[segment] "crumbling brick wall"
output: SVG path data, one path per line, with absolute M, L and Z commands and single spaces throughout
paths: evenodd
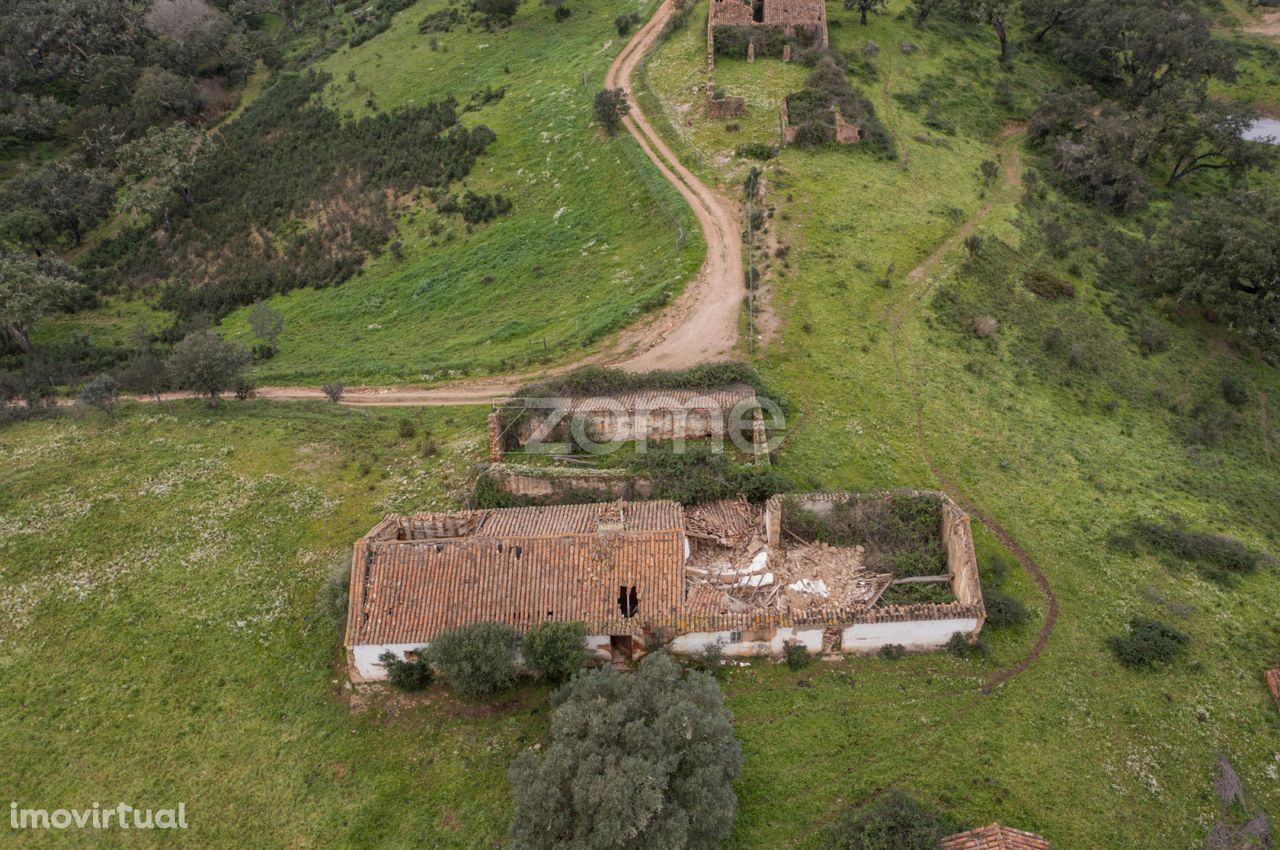
M 554 500 L 586 493 L 591 493 L 614 499 L 646 499 L 652 495 L 653 485 L 650 479 L 611 470 L 571 470 L 554 467 L 540 467 L 510 464 L 493 464 L 484 472 L 500 489 L 512 495 Z

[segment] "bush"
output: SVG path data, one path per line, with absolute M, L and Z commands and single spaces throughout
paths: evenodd
M 714 674 L 719 670 L 723 662 L 725 641 L 719 639 L 710 643 L 705 644 L 696 657 L 697 666 L 703 671 Z
M 999 322 L 995 317 L 988 315 L 984 315 L 974 319 L 973 324 L 973 334 L 980 339 L 986 339 L 995 335 L 999 329 Z
M 399 421 L 397 428 L 398 434 L 401 439 L 413 439 L 416 435 L 416 426 L 412 420 L 407 418 Z
M 345 390 L 345 384 L 338 382 L 325 382 L 321 388 L 323 393 L 329 401 L 336 404 L 341 401 Z
M 171 350 L 167 365 L 175 385 L 194 392 L 207 398 L 211 405 L 216 404 L 219 395 L 233 386 L 251 361 L 251 356 L 248 350 L 238 344 L 225 341 L 211 330 L 189 334 Z
M 777 156 L 778 150 L 776 146 L 761 142 L 753 142 L 741 145 L 736 150 L 736 156 L 744 158 L 748 158 L 760 161 L 764 161 L 772 159 Z
M 586 665 L 588 657 L 585 647 L 586 628 L 581 622 L 545 622 L 534 627 L 525 634 L 523 641 L 523 658 L 526 665 L 552 683 L 564 682 Z
M 620 674 L 607 667 L 576 677 L 554 696 L 548 739 L 541 755 L 527 750 L 514 761 L 508 773 L 515 811 L 511 827 L 511 850 L 547 850 L 570 847 L 580 850 L 617 850 L 621 848 L 716 848 L 732 827 L 737 804 L 732 784 L 741 771 L 742 754 L 720 691 L 712 677 L 695 672 L 685 676 L 673 658 L 662 652 L 648 655 L 633 674 Z
M 947 651 L 959 658 L 971 658 L 986 659 L 990 654 L 990 647 L 981 639 L 971 642 L 960 632 L 954 632 L 946 645 Z
M 822 850 L 936 850 L 943 838 L 961 831 L 964 827 L 951 817 L 933 810 L 898 789 L 891 788 L 867 805 L 851 813 L 841 822 L 829 829 Z
M 244 401 L 256 396 L 257 385 L 255 380 L 246 374 L 242 373 L 236 377 L 232 389 L 234 395 L 237 400 Z
M 426 659 L 420 655 L 407 659 L 402 659 L 393 652 L 383 652 L 379 659 L 388 675 L 388 681 L 395 689 L 407 692 L 415 692 L 423 690 L 431 684 L 434 678 L 430 665 Z
M 104 374 L 92 380 L 83 387 L 78 396 L 78 402 L 96 407 L 107 413 L 109 417 L 114 417 L 120 386 L 114 377 Z
M 1222 534 L 1192 530 L 1186 527 L 1182 519 L 1175 515 L 1166 522 L 1134 520 L 1126 528 L 1113 532 L 1108 543 L 1114 548 L 1133 553 L 1144 550 L 1152 552 L 1171 566 L 1191 565 L 1204 577 L 1220 583 L 1230 583 L 1238 576 L 1252 573 L 1262 567 L 1276 565 L 1276 559 L 1268 554 L 1254 549 L 1234 538 Z
M 622 116 L 629 114 L 630 107 L 625 90 L 621 88 L 603 89 L 596 94 L 594 101 L 594 108 L 596 117 L 599 122 L 610 134 L 614 133 L 621 122 Z
M 986 626 L 998 628 L 1023 624 L 1029 620 L 1029 611 L 1022 602 L 1002 590 L 992 589 L 984 591 L 983 595 L 985 608 L 987 613 Z
M 458 694 L 470 698 L 486 696 L 510 687 L 517 681 L 516 658 L 522 644 L 520 634 L 510 625 L 493 622 L 481 622 L 447 630 L 436 637 L 427 653 L 428 660 L 443 676 Z
M 813 659 L 804 643 L 797 641 L 789 641 L 784 644 L 784 657 L 787 667 L 793 671 L 798 671 L 808 666 Z
M 1249 402 L 1250 398 L 1248 388 L 1244 381 L 1235 375 L 1227 375 L 1221 380 L 1220 389 L 1222 397 L 1231 407 L 1240 408 Z
M 1189 641 L 1188 636 L 1157 620 L 1141 617 L 1130 619 L 1128 634 L 1109 637 L 1107 643 L 1119 661 L 1126 666 L 1137 669 L 1147 669 L 1172 662 L 1185 648 Z
M 885 644 L 880 648 L 878 653 L 880 657 L 889 660 L 896 660 L 904 656 L 906 653 L 905 647 L 900 644 Z
M 1069 299 L 1075 297 L 1076 292 L 1073 284 L 1042 269 L 1033 269 L 1024 278 L 1024 284 L 1032 293 L 1046 300 L 1054 300 Z

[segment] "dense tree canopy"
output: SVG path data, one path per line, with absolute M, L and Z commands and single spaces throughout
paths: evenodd
M 1149 264 L 1149 281 L 1156 291 L 1200 308 L 1213 318 L 1226 324 L 1245 339 L 1259 346 L 1272 360 L 1280 356 L 1280 196 L 1268 193 L 1243 191 L 1226 198 L 1203 198 L 1187 205 L 1155 241 Z
M 518 850 L 624 850 L 641 847 L 651 850 L 707 850 L 717 847 L 732 825 L 737 803 L 731 784 L 740 771 L 742 755 L 718 686 L 710 674 L 694 672 L 686 676 L 676 661 L 664 652 L 644 658 L 635 674 L 623 675 L 606 668 L 575 678 L 556 695 L 548 741 L 540 756 L 527 751 L 511 766 L 510 779 L 516 810 L 512 827 L 512 847 Z
M 11 346 L 25 352 L 30 350 L 29 334 L 36 321 L 45 314 L 59 307 L 69 305 L 83 290 L 76 280 L 74 271 L 59 261 L 48 259 L 37 259 L 0 252 L 0 340 L 5 348 Z

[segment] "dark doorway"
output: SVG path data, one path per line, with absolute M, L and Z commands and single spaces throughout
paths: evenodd
M 610 635 L 610 651 L 612 663 L 616 665 L 622 664 L 622 666 L 631 662 L 633 654 L 633 638 L 629 635 Z

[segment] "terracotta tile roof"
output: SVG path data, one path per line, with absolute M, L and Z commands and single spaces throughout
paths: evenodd
M 1280 705 L 1280 667 L 1267 671 L 1264 675 L 1265 680 L 1279 707 Z
M 1042 836 L 993 823 L 987 826 L 945 838 L 939 843 L 940 850 L 1051 850 L 1050 844 Z
M 683 512 L 676 502 L 650 502 L 625 502 L 526 507 L 414 514 L 407 516 L 391 516 L 374 528 L 364 539 L 398 538 L 404 540 L 444 537 L 530 537 L 596 533 L 603 524 L 617 526 L 628 532 L 683 529 Z
M 821 0 L 764 0 L 763 21 L 765 25 L 807 25 L 818 24 L 825 20 L 825 3 Z
M 650 621 L 670 621 L 683 602 L 685 541 L 679 505 L 672 503 L 648 502 L 423 514 L 408 518 L 390 517 L 355 545 L 346 645 L 427 642 L 446 628 L 479 621 L 503 621 L 523 630 L 546 620 L 581 620 L 592 634 L 633 633 Z M 407 528 L 422 529 L 445 521 L 471 523 L 471 535 L 399 539 L 385 535 Z M 619 588 L 635 586 L 639 603 L 636 617 L 625 619 L 618 603 Z

